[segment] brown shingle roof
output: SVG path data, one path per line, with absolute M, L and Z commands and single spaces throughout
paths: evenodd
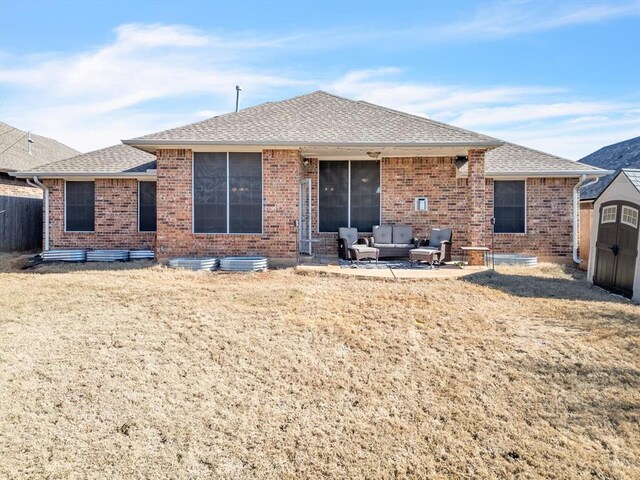
M 455 145 L 499 145 L 503 142 L 490 137 L 439 122 L 361 101 L 353 101 L 321 91 L 277 102 L 270 102 L 235 112 L 215 117 L 196 123 L 124 141 L 131 145 L 149 145 L 173 142 L 192 143 L 272 145 L 345 145 L 374 144 L 379 146 L 396 144 L 425 145 L 432 144 Z
M 79 155 L 31 169 L 20 173 L 21 176 L 31 173 L 35 175 L 54 174 L 88 174 L 107 175 L 145 172 L 149 169 L 156 169 L 156 156 L 129 146 L 120 144 Z
M 0 171 L 17 171 L 29 169 L 48 163 L 56 161 L 73 156 L 78 154 L 79 152 L 55 140 L 35 134 L 31 134 L 32 143 L 31 148 L 32 154 L 29 153 L 28 142 L 28 132 L 17 129 L 5 123 L 0 122 Z
M 607 174 L 604 170 L 526 147 L 510 143 L 505 144 L 487 152 L 485 156 L 485 175 L 490 176 L 527 175 L 544 175 L 552 172 L 563 173 L 563 177 L 574 173 L 578 176 L 584 174 Z M 465 177 L 468 172 L 468 165 L 464 164 L 460 169 L 460 174 Z

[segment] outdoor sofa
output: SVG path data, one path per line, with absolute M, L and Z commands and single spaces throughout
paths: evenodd
M 339 257 L 346 260 L 358 260 L 355 250 L 362 250 L 362 253 L 370 252 L 372 247 L 378 250 L 377 258 L 409 258 L 409 252 L 414 249 L 437 250 L 441 252 L 439 256 L 440 263 L 451 262 L 452 229 L 448 228 L 439 229 L 434 227 L 430 232 L 429 238 L 420 240 L 413 237 L 412 226 L 382 225 L 373 227 L 373 237 L 359 238 L 357 228 L 339 227 L 338 249 Z
M 409 251 L 419 246 L 419 240 L 413 237 L 413 231 L 411 226 L 389 225 L 383 225 L 379 226 L 374 226 L 372 237 L 367 239 L 367 244 L 371 247 L 379 249 L 379 258 L 405 258 L 409 257 Z

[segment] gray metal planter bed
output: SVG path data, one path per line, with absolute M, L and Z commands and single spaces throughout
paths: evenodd
M 125 261 L 129 260 L 129 250 L 90 250 L 86 252 L 86 260 L 90 262 L 106 262 L 121 261 Z
M 172 268 L 179 268 L 188 269 L 196 271 L 208 271 L 217 270 L 219 263 L 219 258 L 208 257 L 206 258 L 173 258 L 168 261 L 168 266 Z
M 65 250 L 51 250 L 43 251 L 42 254 L 43 261 L 48 262 L 58 261 L 73 262 L 82 262 L 86 261 L 86 250 L 76 249 L 69 249 Z
M 129 259 L 132 260 L 136 260 L 147 259 L 152 260 L 156 257 L 153 250 L 130 250 L 129 253 Z
M 266 257 L 225 257 L 220 260 L 220 269 L 223 271 L 265 271 L 268 267 L 268 261 Z

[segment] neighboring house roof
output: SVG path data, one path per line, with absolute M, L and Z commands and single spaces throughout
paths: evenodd
M 613 174 L 600 178 L 598 182 L 593 185 L 582 188 L 580 193 L 581 201 L 595 200 L 615 178 L 621 169 L 633 169 L 640 168 L 640 137 L 636 137 L 631 139 L 604 147 L 578 161 L 585 164 L 616 171 Z
M 509 176 L 547 176 L 551 175 L 572 176 L 602 174 L 602 170 L 588 165 L 580 164 L 574 161 L 542 152 L 526 147 L 506 142 L 503 146 L 488 151 L 485 156 L 485 175 L 490 177 Z M 460 176 L 468 176 L 468 166 L 466 161 L 459 169 Z
M 13 171 L 19 171 L 29 169 L 54 161 L 56 161 L 76 155 L 80 152 L 52 139 L 31 133 L 31 153 L 29 153 L 29 142 L 28 144 L 29 133 L 13 127 L 0 121 L 0 171 L 6 172 Z
M 497 146 L 504 143 L 496 139 L 449 125 L 362 101 L 350 100 L 321 91 L 312 93 L 277 102 L 270 102 L 188 125 L 163 131 L 124 141 L 124 143 L 137 146 L 170 144 L 271 145 L 277 146 L 330 145 L 356 146 L 361 145 L 408 145 L 412 146 L 431 145 Z
M 88 175 L 97 176 L 101 175 L 116 176 L 134 176 L 156 169 L 156 159 L 154 155 L 126 145 L 120 144 L 79 155 L 31 169 L 25 172 L 20 172 L 19 176 L 61 176 Z

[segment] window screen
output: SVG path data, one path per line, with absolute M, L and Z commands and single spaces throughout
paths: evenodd
M 350 226 L 356 228 L 362 232 L 372 232 L 373 226 L 380 224 L 380 166 L 379 161 L 351 161 L 351 176 L 350 180 L 351 184 L 350 201 L 351 217 Z
M 65 185 L 65 192 L 66 198 L 65 205 L 66 231 L 89 232 L 94 231 L 95 193 L 94 182 L 90 181 L 82 182 L 67 181 Z
M 227 153 L 195 153 L 194 162 L 193 194 L 194 198 L 194 233 L 225 233 L 227 229 Z
M 525 233 L 525 181 L 494 181 L 494 206 L 495 228 L 496 233 Z
M 139 231 L 147 231 L 151 232 L 156 231 L 156 182 L 146 181 L 141 181 L 139 184 L 139 220 Z
M 262 229 L 262 162 L 260 153 L 229 153 L 229 233 L 260 233 Z
M 349 189 L 349 161 L 321 161 L 319 165 L 319 230 L 322 232 L 337 232 L 340 227 L 348 227 Z
M 215 153 L 195 153 L 193 186 L 194 192 L 194 233 L 262 233 L 262 160 L 261 153 Z

